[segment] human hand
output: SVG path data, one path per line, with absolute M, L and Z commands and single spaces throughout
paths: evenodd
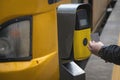
M 98 56 L 98 53 L 99 51 L 102 47 L 103 46 L 105 45 L 103 43 L 99 41 L 100 42 L 90 41 L 88 47 L 89 50 L 94 54 Z

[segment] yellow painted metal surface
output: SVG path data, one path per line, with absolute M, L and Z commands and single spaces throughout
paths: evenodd
M 19 16 L 29 15 L 41 13 L 49 11 L 55 8 L 57 8 L 55 7 L 62 3 L 69 3 L 72 1 L 68 0 L 62 0 L 57 3 L 52 4 L 50 5 L 48 4 L 48 0 L 23 0 L 25 1 L 21 0 L 0 0 L 0 24 L 6 21 Z
M 33 58 L 36 58 L 41 57 L 47 55 L 52 52 L 55 51 L 57 51 L 57 45 L 58 47 L 57 42 L 57 24 L 56 15 L 57 17 L 56 12 L 56 10 L 54 10 L 47 12 L 47 13 L 35 15 L 33 17 L 33 27 L 34 25 L 33 30 L 33 38 L 32 36 L 33 40 L 33 49 L 32 47 L 33 51 Z
M 32 53 L 33 59 L 31 61 L 27 61 L 11 62 L 0 63 L 0 79 L 5 80 L 59 80 L 59 72 L 58 55 L 58 50 L 57 45 L 58 47 L 57 38 L 57 28 L 56 13 L 56 9 L 54 9 L 47 12 L 39 14 L 33 15 L 32 35 Z
M 58 62 L 56 61 L 58 56 L 57 55 L 56 56 L 57 52 L 51 52 L 53 53 L 48 53 L 50 54 L 43 57 L 37 58 L 30 61 L 20 62 L 12 62 L 0 63 L 0 80 L 59 80 L 58 69 Z
M 87 44 L 86 47 L 83 43 L 83 42 L 86 37 L 89 42 L 90 40 L 90 34 L 91 32 L 90 27 L 89 29 L 77 30 L 74 31 L 74 56 L 75 60 L 83 60 L 89 57 L 90 55 L 90 53 L 87 47 Z M 88 42 L 87 41 L 87 43 L 88 43 Z
M 59 69 L 58 58 L 58 54 L 57 29 L 57 17 L 56 8 L 59 4 L 64 3 L 70 3 L 70 0 L 61 0 L 60 2 L 53 4 L 49 5 L 48 2 L 48 0 L 12 0 L 0 0 L 0 24 L 4 23 L 9 20 L 13 19 L 17 17 L 23 16 L 32 15 L 33 19 L 32 28 L 32 53 L 33 59 L 30 61 L 25 61 L 7 62 L 0 62 L 0 79 L 3 80 L 59 80 Z

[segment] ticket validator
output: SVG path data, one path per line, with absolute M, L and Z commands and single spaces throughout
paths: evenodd
M 86 4 L 63 4 L 58 7 L 58 15 L 57 13 L 58 19 L 58 44 L 59 54 L 60 72 L 60 80 L 85 80 L 85 71 L 78 65 L 77 65 L 75 61 L 81 61 L 87 59 L 90 55 L 90 53 L 87 47 L 88 43 L 90 39 L 90 35 L 91 29 L 90 30 L 91 20 L 91 10 L 90 5 Z
M 91 28 L 90 25 L 91 25 L 90 22 L 91 21 L 90 18 L 90 12 L 89 7 L 82 5 L 84 6 L 82 6 L 77 10 L 76 15 L 76 22 L 75 27 L 74 34 L 73 38 L 74 36 L 73 41 L 73 47 L 74 59 L 77 60 L 83 60 L 89 57 L 90 55 L 90 53 L 87 47 L 88 43 L 88 42 L 90 39 Z

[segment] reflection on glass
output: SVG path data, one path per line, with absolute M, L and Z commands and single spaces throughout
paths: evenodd
M 30 22 L 29 20 L 25 20 L 25 21 L 18 22 L 11 24 L 0 31 L 0 58 L 16 58 L 29 57 L 30 55 L 30 51 L 29 53 L 30 47 Z

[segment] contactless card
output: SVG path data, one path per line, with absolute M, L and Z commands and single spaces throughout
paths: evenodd
M 96 42 L 100 41 L 100 37 L 98 33 L 92 33 L 91 36 L 91 40 Z

